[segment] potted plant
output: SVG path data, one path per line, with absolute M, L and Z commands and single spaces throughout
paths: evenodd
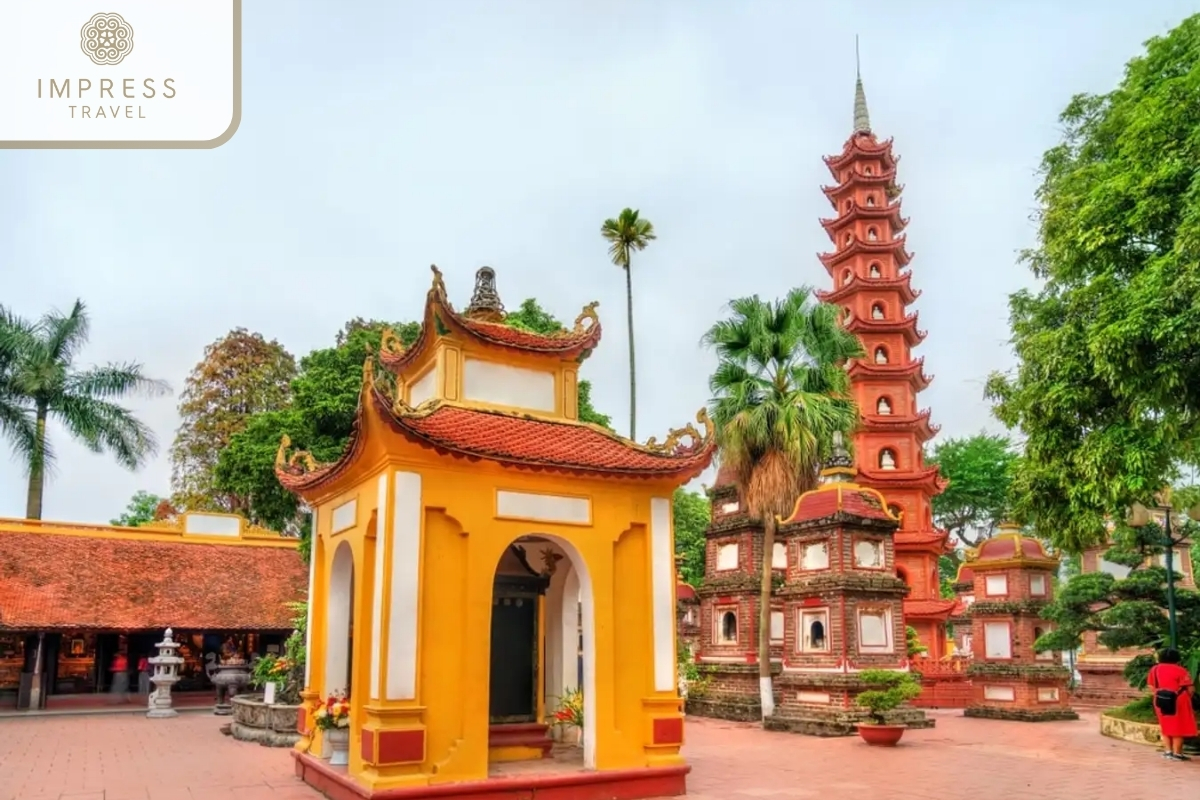
M 575 688 L 570 688 L 565 690 L 553 715 L 555 723 L 577 731 L 579 745 L 582 746 L 583 740 L 583 699 L 582 690 Z
M 869 712 L 871 722 L 858 724 L 858 733 L 868 745 L 893 746 L 902 738 L 905 726 L 887 724 L 886 713 L 917 697 L 921 691 L 921 685 L 912 673 L 889 670 L 865 670 L 859 674 L 859 680 L 872 687 L 855 697 L 855 703 Z
M 331 766 L 347 766 L 348 762 L 350 702 L 344 693 L 335 693 L 319 705 L 314 714 L 315 725 L 323 732 L 324 744 L 328 746 L 323 752 L 323 756 L 329 759 Z

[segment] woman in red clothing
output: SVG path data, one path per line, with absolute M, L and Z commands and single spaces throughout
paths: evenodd
M 1190 759 L 1182 754 L 1184 738 L 1197 736 L 1197 725 L 1192 703 L 1192 696 L 1195 690 L 1191 677 L 1186 669 L 1180 665 L 1180 654 L 1175 648 L 1166 648 L 1159 652 L 1158 663 L 1148 673 L 1148 684 L 1154 691 L 1154 708 L 1159 721 L 1165 748 L 1163 755 L 1169 760 L 1185 761 Z

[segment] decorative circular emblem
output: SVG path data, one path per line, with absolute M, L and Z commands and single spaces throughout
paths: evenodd
M 96 65 L 118 65 L 133 49 L 133 28 L 117 13 L 97 13 L 81 28 L 81 49 Z

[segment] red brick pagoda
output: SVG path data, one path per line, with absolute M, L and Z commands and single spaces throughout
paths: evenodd
M 927 335 L 917 327 L 918 314 L 907 309 L 920 293 L 911 287 L 910 254 L 906 249 L 900 195 L 891 140 L 878 141 L 871 128 L 861 77 L 856 86 L 853 132 L 838 155 L 824 158 L 835 184 L 822 188 L 838 216 L 820 221 L 834 244 L 834 252 L 818 255 L 834 282 L 834 290 L 817 293 L 820 300 L 844 307 L 846 328 L 860 336 L 866 355 L 848 365 L 852 389 L 864 419 L 854 441 L 858 484 L 878 490 L 887 498 L 889 509 L 901 518 L 901 527 L 894 537 L 896 573 L 912 590 L 903 603 L 905 622 L 917 630 L 929 661 L 936 663 L 947 655 L 946 624 L 957 602 L 939 597 L 938 556 L 951 549 L 946 532 L 934 528 L 930 500 L 946 486 L 936 466 L 925 466 L 922 448 L 939 430 L 930 421 L 930 410 L 919 410 L 916 397 L 932 380 L 923 370 L 923 359 L 914 359 L 911 352 Z M 930 663 L 927 676 L 939 671 Z

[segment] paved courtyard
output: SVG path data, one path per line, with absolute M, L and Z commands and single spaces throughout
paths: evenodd
M 848 796 L 874 800 L 943 800 L 952 796 L 980 800 L 1070 800 L 1108 796 L 1129 800 L 1194 797 L 1200 784 L 1200 761 L 1173 763 L 1162 760 L 1153 749 L 1100 737 L 1094 715 L 1075 723 L 1022 724 L 965 719 L 951 712 L 934 712 L 939 724 L 932 730 L 907 733 L 901 746 L 893 750 L 868 748 L 856 739 L 823 740 L 763 731 L 750 725 L 689 718 L 686 753 L 694 767 L 689 782 L 691 800 L 734 800 L 741 798 L 820 798 Z M 217 731 L 226 719 L 192 712 L 171 720 L 152 721 L 139 715 L 73 716 L 0 721 L 0 800 L 318 800 L 319 796 L 294 778 L 289 753 L 236 742 Z

